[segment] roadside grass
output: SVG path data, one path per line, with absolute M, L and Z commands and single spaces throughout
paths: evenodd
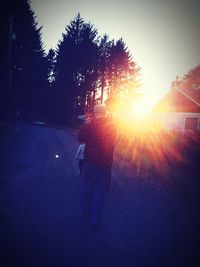
M 200 133 L 187 133 L 183 134 L 171 132 L 167 133 L 164 132 L 158 135 L 149 133 L 143 139 L 141 135 L 135 136 L 132 133 L 128 135 L 121 132 L 118 137 L 117 143 L 115 149 L 115 163 L 118 169 L 118 172 L 126 172 L 131 177 L 139 179 L 145 179 L 147 183 L 151 181 L 156 187 L 162 186 L 175 197 L 179 199 L 179 200 L 192 206 L 200 207 Z

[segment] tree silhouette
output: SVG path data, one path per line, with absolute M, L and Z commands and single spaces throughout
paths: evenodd
M 71 114 L 78 114 L 91 109 L 98 100 L 102 103 L 107 98 L 112 99 L 127 95 L 136 85 L 136 81 L 139 74 L 139 70 L 132 58 L 128 49 L 122 39 L 116 41 L 112 40 L 110 41 L 108 36 L 99 37 L 97 31 L 93 25 L 84 22 L 79 13 L 70 23 L 67 27 L 62 39 L 59 43 L 57 49 L 57 54 L 55 68 L 55 84 L 54 91 L 55 95 L 54 99 L 58 99 L 55 105 L 57 108 L 57 116 L 61 118 L 62 121 L 66 121 L 67 117 Z
M 109 71 L 108 67 L 109 59 L 111 55 L 111 53 L 112 41 L 109 41 L 109 39 L 108 35 L 105 34 L 100 40 L 99 45 L 99 65 L 98 69 L 99 75 L 99 84 L 101 92 L 100 98 L 100 102 L 103 103 L 104 95 L 106 88 L 108 84 L 108 76 L 109 78 L 108 69 Z
M 173 81 L 171 86 L 173 90 L 173 87 L 177 87 L 181 89 L 188 90 L 195 90 L 200 89 L 200 65 L 197 65 L 197 66 L 191 69 L 184 75 L 182 79 L 179 79 L 179 76 L 177 76 L 175 81 Z
M 101 64 L 100 65 L 100 76 L 101 98 L 101 103 L 103 99 L 103 93 L 106 92 L 107 100 L 106 99 L 107 104 L 112 104 L 115 102 L 124 102 L 128 98 L 133 97 L 136 90 L 139 86 L 139 82 L 138 78 L 140 74 L 140 69 L 137 65 L 132 59 L 132 57 L 126 45 L 122 39 L 117 40 L 116 42 L 113 40 L 109 42 L 107 34 L 101 40 L 99 47 L 101 56 L 100 59 Z
M 0 40 L 1 38 L 0 47 L 0 59 L 1 57 L 0 64 L 1 81 L 0 96 L 0 118 L 4 120 L 9 118 L 10 116 L 9 107 L 10 109 L 10 81 L 11 73 L 10 71 L 12 66 L 11 57 L 11 44 L 14 38 L 14 35 L 12 34 L 13 20 L 13 16 L 11 11 L 9 14 L 9 2 L 3 1 L 1 1 L 0 6 Z
M 46 58 L 47 66 L 47 78 L 51 86 L 52 86 L 52 85 L 55 80 L 55 68 L 56 56 L 56 52 L 52 49 L 51 48 L 48 52 L 48 53 L 45 58 Z
M 77 112 L 81 112 L 81 109 L 84 108 L 88 93 L 92 92 L 95 93 L 95 85 L 97 73 L 98 50 L 96 40 L 97 32 L 92 25 L 85 23 L 79 13 L 66 29 L 66 33 L 63 35 L 63 39 L 59 43 L 57 49 L 57 58 L 55 66 L 55 92 L 57 100 L 57 111 L 62 121 L 67 119 L 68 116 Z
M 185 74 L 182 80 L 182 87 L 187 89 L 191 88 L 190 89 L 194 88 L 192 89 L 200 89 L 200 65 L 195 66 L 197 67 L 191 69 L 187 74 Z
M 13 119 L 18 116 L 26 120 L 44 119 L 53 121 L 66 122 L 71 115 L 79 114 L 91 109 L 97 101 L 104 102 L 106 98 L 111 102 L 117 99 L 121 99 L 127 97 L 138 86 L 137 79 L 140 71 L 136 64 L 132 59 L 131 55 L 126 45 L 122 39 L 116 41 L 110 40 L 106 34 L 102 37 L 99 36 L 97 31 L 92 24 L 84 22 L 79 13 L 70 23 L 66 28 L 61 40 L 59 42 L 56 50 L 50 49 L 47 55 L 44 52 L 41 40 L 41 28 L 37 27 L 36 17 L 31 9 L 27 0 L 19 0 L 15 1 L 7 0 L 1 9 L 1 35 L 2 39 L 0 52 L 2 57 L 0 64 L 0 70 L 3 75 L 2 81 L 2 92 L 1 102 L 2 118 L 7 118 L 7 115 Z
M 118 95 L 127 89 L 133 87 L 133 83 L 135 79 L 136 74 L 138 74 L 139 70 L 136 66 L 136 65 L 132 60 L 131 54 L 130 53 L 123 40 L 119 39 L 115 44 L 113 41 L 111 49 L 111 53 L 108 65 L 109 65 L 109 81 L 110 89 L 109 96 Z
M 10 107 L 9 105 L 11 119 L 15 119 L 17 115 L 26 120 L 32 120 L 40 118 L 44 116 L 44 104 L 48 84 L 47 79 L 47 72 L 45 59 L 41 39 L 41 28 L 38 28 L 33 11 L 31 11 L 28 1 L 24 0 L 19 0 L 17 1 L 7 1 L 4 5 L 4 16 L 9 22 L 5 31 L 9 35 L 8 46 L 8 50 L 9 54 L 7 59 L 8 63 L 5 70 L 8 74 L 8 78 L 4 85 L 4 86 L 9 93 Z

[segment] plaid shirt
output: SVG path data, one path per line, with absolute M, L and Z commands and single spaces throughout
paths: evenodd
M 84 143 L 86 143 L 85 152 L 84 156 L 85 160 L 91 163 L 104 166 L 109 167 L 112 165 L 113 159 L 113 155 L 115 142 L 117 133 L 116 128 L 112 121 L 105 118 L 101 118 L 97 119 L 93 119 L 89 124 L 84 124 L 80 130 L 78 138 L 79 142 Z

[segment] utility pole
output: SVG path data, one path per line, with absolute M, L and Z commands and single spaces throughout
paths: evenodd
M 11 121 L 12 102 L 12 80 L 13 76 L 12 61 L 12 42 L 13 26 L 13 21 L 14 17 L 15 16 L 11 15 L 9 17 L 9 27 L 8 44 L 8 60 L 9 76 L 9 121 Z

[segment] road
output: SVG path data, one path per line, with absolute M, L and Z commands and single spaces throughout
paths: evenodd
M 0 147 L 0 158 L 1 162 L 0 173 L 1 240 L 4 248 L 1 266 L 35 266 L 44 266 L 69 267 L 73 266 L 102 267 L 112 266 L 157 267 L 181 267 L 186 266 L 195 267 L 199 266 L 198 250 L 200 241 L 199 234 L 199 206 L 174 193 L 155 177 L 148 178 L 136 177 L 134 170 L 131 174 L 124 168 L 119 168 L 119 164 L 114 163 L 113 174 L 110 192 L 106 193 L 103 227 L 100 231 L 91 230 L 88 220 L 80 217 L 79 196 L 79 187 L 80 181 L 77 164 L 74 158 L 78 145 L 75 130 L 69 129 L 59 129 L 34 125 L 20 125 L 14 136 Z

